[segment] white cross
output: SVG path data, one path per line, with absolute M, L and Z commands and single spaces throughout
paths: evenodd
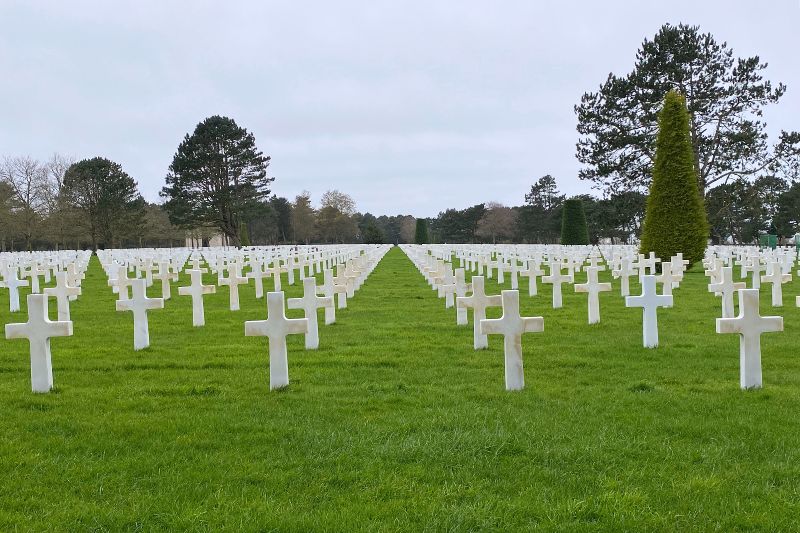
M 314 277 L 306 277 L 303 280 L 304 295 L 300 298 L 289 298 L 286 305 L 290 309 L 303 309 L 304 315 L 308 320 L 308 330 L 305 336 L 305 349 L 317 349 L 319 344 L 317 308 L 334 308 L 333 297 L 323 297 L 317 296 L 317 292 L 316 281 Z
M 483 276 L 473 276 L 471 281 L 472 283 L 472 294 L 467 297 L 458 297 L 456 300 L 457 307 L 464 308 L 468 307 L 473 309 L 473 316 L 474 350 L 483 349 L 488 348 L 488 340 L 487 336 L 481 333 L 480 322 L 485 319 L 487 307 L 497 307 L 502 305 L 502 299 L 501 295 L 485 295 L 485 281 Z
M 162 291 L 162 299 L 167 300 L 171 299 L 171 288 L 170 281 L 176 281 L 178 278 L 178 274 L 170 271 L 170 263 L 167 261 L 163 261 L 159 263 L 159 270 L 155 277 L 157 279 L 161 281 Z
M 284 292 L 268 292 L 267 297 L 267 304 L 268 316 L 267 320 L 245 322 L 245 336 L 267 336 L 269 341 L 270 389 L 272 390 L 284 387 L 289 384 L 286 338 L 288 334 L 295 334 L 308 333 L 308 319 L 304 318 L 296 319 L 287 319 L 284 310 Z
M 31 374 L 32 391 L 39 393 L 49 392 L 53 387 L 53 380 L 50 341 L 50 337 L 71 336 L 73 332 L 72 321 L 50 321 L 48 315 L 47 296 L 40 294 L 31 294 L 27 296 L 28 319 L 27 323 L 19 323 L 5 324 L 5 335 L 7 339 L 22 338 L 27 338 L 30 344 Z
M 39 262 L 34 262 L 30 267 L 28 274 L 30 278 L 30 285 L 32 293 L 37 294 L 41 292 L 40 287 L 39 280 L 39 276 L 45 274 L 45 269 L 40 268 Z
M 600 322 L 599 293 L 602 292 L 612 291 L 611 283 L 600 283 L 598 277 L 599 267 L 595 266 L 589 266 L 584 269 L 587 274 L 587 282 L 583 284 L 576 284 L 574 287 L 576 293 L 588 293 L 588 324 L 595 324 Z
M 780 263 L 776 262 L 770 263 L 767 275 L 761 277 L 761 282 L 767 282 L 772 284 L 772 307 L 781 307 L 783 303 L 782 296 L 782 284 L 791 280 L 791 274 L 783 274 L 783 273 Z
M 760 289 L 761 273 L 764 269 L 764 265 L 762 265 L 758 256 L 750 259 L 749 264 L 743 264 L 741 269 L 742 273 L 742 277 L 746 277 L 746 273 L 751 273 L 752 288 Z
M 561 308 L 562 306 L 562 292 L 561 287 L 562 283 L 572 283 L 574 279 L 572 275 L 562 275 L 561 271 L 562 269 L 560 262 L 550 262 L 550 274 L 541 278 L 544 283 L 553 284 L 552 295 L 552 305 L 554 309 Z
M 129 299 L 121 299 L 116 301 L 116 311 L 132 311 L 134 320 L 134 350 L 140 350 L 149 347 L 149 326 L 148 322 L 147 311 L 151 309 L 160 309 L 164 307 L 164 300 L 161 298 L 148 298 L 146 294 L 146 280 L 138 278 L 130 280 L 130 284 L 132 289 L 132 297 Z
M 658 338 L 657 307 L 663 307 L 672 306 L 674 298 L 670 295 L 658 295 L 656 287 L 656 279 L 654 275 L 646 275 L 642 277 L 642 294 L 638 296 L 630 296 L 626 297 L 626 307 L 643 307 L 643 343 L 645 348 L 654 348 L 658 346 Z
M 279 293 L 281 290 L 281 273 L 286 272 L 285 268 L 281 267 L 279 258 L 275 258 L 271 266 L 266 269 L 266 272 L 272 277 L 273 281 L 274 291 Z
M 229 266 L 228 273 L 228 277 L 218 279 L 220 285 L 229 286 L 229 307 L 231 311 L 237 311 L 240 309 L 239 300 L 239 285 L 248 284 L 249 282 L 249 278 L 241 274 L 241 266 L 237 263 L 233 263 Z
M 529 279 L 529 296 L 535 296 L 538 294 L 537 277 L 543 275 L 544 271 L 540 269 L 538 261 L 528 260 L 526 269 L 520 272 L 520 275 Z
M 716 294 L 720 294 L 722 299 L 722 318 L 729 318 L 734 317 L 734 293 L 738 290 L 747 288 L 745 282 L 733 282 L 733 266 L 722 267 L 722 270 L 719 282 L 708 285 L 708 291 Z
M 65 271 L 56 272 L 56 286 L 47 288 L 43 291 L 45 295 L 55 297 L 57 302 L 57 307 L 58 321 L 70 321 L 70 313 L 69 300 L 70 296 L 76 296 L 81 294 L 81 288 L 70 286 L 67 279 L 68 275 Z
M 248 278 L 255 280 L 255 297 L 259 299 L 263 298 L 264 294 L 263 289 L 263 280 L 268 277 L 269 277 L 269 273 L 263 270 L 263 265 L 261 262 L 257 262 L 251 265 L 251 271 L 247 275 Z
M 113 291 L 118 293 L 119 300 L 126 300 L 130 298 L 128 289 L 132 284 L 132 280 L 127 277 L 127 268 L 123 265 L 117 265 L 117 277 L 109 280 L 107 285 L 111 286 Z
M 192 297 L 193 318 L 193 326 L 198 327 L 205 325 L 204 316 L 204 311 L 203 294 L 212 294 L 216 292 L 216 286 L 212 285 L 203 285 L 202 280 L 203 269 L 189 269 L 184 271 L 190 275 L 190 285 L 186 286 L 178 287 L 178 295 L 187 295 Z
M 465 281 L 465 268 L 457 268 L 455 271 L 455 297 L 465 297 L 468 292 L 472 291 L 472 285 Z M 456 307 L 456 325 L 468 325 L 467 307 Z
M 335 295 L 338 294 L 338 304 L 339 308 L 346 307 L 346 287 L 335 284 L 333 280 L 333 271 L 329 268 L 325 268 L 323 272 L 323 284 L 318 287 L 318 292 L 327 297 L 334 299 Z M 327 325 L 335 323 L 336 319 L 336 306 L 325 307 L 325 324 Z
M 661 265 L 662 273 L 656 277 L 656 281 L 662 284 L 662 295 L 666 295 L 671 296 L 673 293 L 673 288 L 677 287 L 679 282 L 682 278 L 682 274 L 674 274 L 674 267 L 672 262 L 662 262 Z M 665 307 L 671 307 L 670 305 Z
M 19 288 L 29 286 L 29 281 L 24 279 L 19 279 L 17 276 L 17 267 L 8 267 L 8 268 L 4 277 L 4 285 L 9 291 L 9 296 L 10 312 L 20 312 Z
M 524 333 L 533 332 L 542 332 L 544 328 L 544 322 L 542 317 L 521 317 L 519 310 L 519 292 L 514 290 L 503 290 L 501 294 L 503 311 L 502 317 L 498 319 L 482 319 L 480 323 L 481 333 L 485 335 L 492 334 L 504 335 L 505 377 L 506 390 L 520 390 L 524 388 L 524 377 L 521 338 Z
M 768 332 L 783 331 L 783 318 L 776 316 L 761 317 L 759 311 L 759 289 L 741 289 L 739 293 L 739 315 L 734 318 L 717 318 L 716 323 L 716 333 L 738 333 L 740 337 L 740 385 L 742 389 L 761 388 L 762 384 L 761 357 L 760 334 Z

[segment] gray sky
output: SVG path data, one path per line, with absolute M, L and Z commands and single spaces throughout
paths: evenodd
M 333 1 L 305 2 L 120 0 L 106 1 L 0 1 L 0 155 L 29 155 L 44 159 L 57 152 L 80 159 L 100 155 L 115 160 L 138 181 L 145 198 L 155 201 L 179 141 L 204 118 L 214 114 L 227 115 L 255 134 L 259 148 L 272 157 L 273 192 L 290 198 L 307 188 L 316 202 L 324 191 L 333 187 L 350 194 L 361 212 L 431 216 L 448 207 L 460 208 L 491 200 L 518 206 L 533 181 L 550 172 L 562 190 L 570 195 L 590 191 L 590 185 L 577 179 L 575 106 L 583 92 L 596 89 L 610 71 L 621 75 L 631 70 L 637 48 L 665 22 L 695 24 L 731 45 L 738 56 L 758 55 L 769 63 L 768 78 L 790 86 L 783 100 L 765 114 L 771 131 L 800 128 L 799 0 L 779 0 L 760 5 L 753 1 L 592 2 L 476 1 Z

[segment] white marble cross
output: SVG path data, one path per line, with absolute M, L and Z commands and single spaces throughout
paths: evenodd
M 783 318 L 776 316 L 761 317 L 759 310 L 759 289 L 744 289 L 739 291 L 739 315 L 734 318 L 717 318 L 716 323 L 716 333 L 738 333 L 740 337 L 740 385 L 742 389 L 761 388 L 762 383 L 760 334 L 768 332 L 783 331 Z
M 171 272 L 169 261 L 163 261 L 158 264 L 159 268 L 158 272 L 154 278 L 161 281 L 162 293 L 162 299 L 167 300 L 171 299 L 171 287 L 170 282 L 178 280 L 178 274 Z
M 29 286 L 29 281 L 25 279 L 19 279 L 17 276 L 17 267 L 8 267 L 4 277 L 4 285 L 9 291 L 9 296 L 10 312 L 20 312 L 19 288 Z
M 148 298 L 146 294 L 146 280 L 138 278 L 130 280 L 130 284 L 132 289 L 132 297 L 129 299 L 121 299 L 116 301 L 116 311 L 132 311 L 134 320 L 134 350 L 140 350 L 149 347 L 149 326 L 148 322 L 147 311 L 153 309 L 160 309 L 164 307 L 164 300 L 161 298 Z
M 318 287 L 318 291 L 324 296 L 332 298 L 338 293 L 338 308 L 346 307 L 346 287 L 340 285 L 336 285 L 333 280 L 333 271 L 329 268 L 325 268 L 323 273 L 324 281 L 322 285 Z M 325 324 L 327 325 L 335 323 L 336 319 L 336 306 L 325 307 Z
M 232 263 L 229 268 L 228 277 L 219 279 L 219 284 L 224 285 L 229 287 L 229 309 L 232 311 L 237 311 L 240 309 L 239 296 L 239 285 L 248 284 L 249 282 L 249 278 L 241 274 L 241 266 L 237 263 Z
M 287 272 L 286 268 L 282 267 L 278 258 L 275 258 L 271 266 L 266 269 L 266 272 L 272 277 L 273 281 L 274 291 L 279 293 L 281 290 L 281 273 Z
M 261 262 L 257 262 L 251 265 L 251 271 L 247 275 L 248 278 L 255 280 L 255 297 L 259 299 L 263 298 L 264 294 L 263 289 L 263 280 L 268 277 L 269 277 L 269 273 L 263 270 L 263 265 Z
M 204 309 L 203 294 L 212 294 L 216 292 L 216 286 L 212 285 L 203 285 L 202 280 L 203 269 L 189 269 L 184 271 L 190 275 L 190 285 L 186 286 L 178 287 L 178 294 L 185 296 L 187 295 L 192 297 L 193 318 L 193 326 L 198 327 L 205 325 L 204 314 Z
M 125 300 L 130 298 L 128 289 L 131 285 L 132 280 L 127 275 L 128 271 L 125 265 L 117 265 L 117 273 L 116 277 L 108 280 L 108 285 L 112 287 L 112 290 L 118 294 L 118 300 Z
M 306 277 L 303 280 L 304 295 L 300 298 L 289 298 L 286 306 L 290 309 L 303 309 L 304 315 L 308 320 L 308 330 L 305 336 L 305 349 L 317 349 L 319 344 L 317 308 L 334 308 L 333 298 L 325 296 L 321 297 L 317 295 L 316 281 L 314 277 Z
M 284 310 L 284 292 L 268 292 L 267 297 L 268 316 L 266 320 L 245 322 L 245 336 L 267 336 L 269 340 L 270 388 L 272 390 L 284 387 L 289 384 L 286 338 L 288 334 L 295 334 L 308 333 L 308 319 L 304 318 L 296 319 L 287 319 Z
M 780 263 L 776 261 L 771 263 L 768 268 L 768 274 L 761 277 L 761 282 L 767 282 L 772 284 L 772 289 L 771 293 L 772 297 L 772 307 L 780 307 L 783 305 L 782 292 L 782 284 L 790 281 L 792 275 L 783 273 Z
M 598 277 L 599 267 L 593 266 L 589 266 L 584 269 L 587 274 L 587 282 L 582 284 L 576 284 L 574 287 L 576 293 L 588 293 L 588 324 L 595 324 L 600 322 L 599 293 L 602 292 L 612 291 L 611 283 L 600 283 Z
M 642 294 L 637 296 L 630 296 L 626 297 L 626 307 L 643 307 L 643 345 L 647 348 L 654 348 L 658 346 L 658 338 L 657 307 L 663 307 L 672 306 L 674 298 L 670 295 L 661 295 L 657 294 L 656 283 L 656 279 L 654 275 L 646 275 L 642 277 Z
M 630 285 L 630 277 L 636 274 L 636 270 L 631 268 L 631 260 L 624 257 L 619 260 L 619 268 L 612 270 L 611 275 L 619 279 L 620 282 L 619 287 L 621 296 L 630 296 L 631 292 Z
M 676 274 L 674 270 L 674 266 L 672 262 L 661 262 L 661 274 L 656 277 L 657 283 L 662 283 L 662 295 L 673 295 L 673 288 L 677 287 L 679 282 L 682 278 L 682 273 Z
M 722 299 L 722 318 L 730 318 L 735 316 L 734 305 L 734 293 L 738 290 L 745 289 L 747 285 L 743 282 L 733 282 L 733 266 L 722 267 L 721 275 L 718 283 L 713 283 L 708 285 L 708 291 L 716 294 L 720 294 Z
M 486 316 L 486 309 L 489 307 L 497 307 L 502 305 L 502 299 L 501 295 L 485 295 L 485 281 L 483 276 L 473 276 L 471 280 L 472 284 L 472 294 L 469 296 L 456 298 L 456 302 L 457 308 L 473 308 L 473 320 L 474 350 L 484 349 L 488 347 L 488 338 L 480 331 L 480 323 Z
M 27 323 L 13 323 L 5 325 L 5 335 L 7 339 L 28 338 L 30 346 L 32 391 L 39 393 L 49 392 L 53 387 L 53 380 L 50 341 L 50 337 L 71 336 L 73 332 L 72 321 L 50 321 L 48 317 L 48 303 L 47 296 L 42 294 L 30 294 L 27 298 L 28 319 Z
M 465 268 L 457 268 L 455 271 L 455 297 L 465 297 L 468 292 L 472 291 L 472 285 L 465 280 Z M 464 307 L 456 307 L 456 325 L 468 325 L 467 309 Z
M 541 278 L 544 283 L 552 284 L 552 305 L 554 309 L 561 308 L 562 306 L 562 292 L 561 285 L 564 283 L 573 283 L 573 275 L 562 275 L 561 271 L 562 269 L 560 262 L 550 262 L 550 274 Z
M 67 279 L 68 275 L 67 271 L 61 271 L 56 273 L 56 286 L 47 288 L 43 291 L 45 295 L 54 297 L 57 302 L 58 321 L 70 321 L 70 308 L 69 306 L 70 296 L 76 296 L 81 294 L 81 288 L 70 286 Z
M 520 272 L 520 275 L 529 279 L 529 296 L 535 296 L 538 294 L 537 277 L 543 275 L 545 272 L 541 270 L 537 261 L 532 260 L 528 260 L 526 269 Z
M 521 338 L 524 333 L 533 332 L 542 332 L 544 328 L 544 321 L 542 317 L 521 317 L 519 309 L 519 292 L 515 290 L 503 290 L 501 294 L 503 311 L 502 317 L 498 319 L 483 319 L 479 322 L 482 335 L 499 334 L 504 336 L 505 374 L 505 380 L 506 390 L 520 390 L 524 388 L 524 377 Z

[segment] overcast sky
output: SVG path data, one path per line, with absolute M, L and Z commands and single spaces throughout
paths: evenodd
M 765 114 L 771 130 L 800 129 L 800 0 L 777 0 L 763 4 L 753 1 L 587 2 L 483 1 L 330 1 L 308 2 L 119 0 L 107 1 L 71 1 L 0 0 L 0 155 L 28 155 L 46 160 L 54 151 L 80 159 L 100 155 L 116 161 L 137 180 L 146 199 L 155 202 L 180 139 L 208 115 L 227 115 L 255 134 L 258 147 L 272 158 L 273 191 L 290 198 L 307 188 L 315 202 L 326 189 L 336 188 L 353 196 L 361 212 L 431 216 L 448 207 L 460 208 L 491 200 L 518 206 L 533 181 L 547 173 L 555 176 L 562 191 L 571 194 L 590 192 L 590 185 L 577 179 L 575 106 L 584 92 L 596 89 L 610 71 L 621 75 L 631 70 L 637 48 L 666 22 L 695 24 L 731 45 L 738 56 L 758 54 L 769 63 L 768 78 L 789 85 L 784 100 Z

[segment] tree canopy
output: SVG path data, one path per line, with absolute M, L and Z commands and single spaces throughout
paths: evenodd
M 248 221 L 254 210 L 269 197 L 272 178 L 265 173 L 271 159 L 256 148 L 254 136 L 228 117 L 212 116 L 199 123 L 191 135 L 187 134 L 180 144 L 171 164 L 161 194 L 166 200 L 165 206 L 173 223 L 186 228 L 205 226 L 217 227 L 235 246 L 240 244 L 241 223 Z
M 665 24 L 652 40 L 646 39 L 637 53 L 634 69 L 625 76 L 610 74 L 598 91 L 585 93 L 575 109 L 578 119 L 577 159 L 585 165 L 578 176 L 609 192 L 647 189 L 653 172 L 659 111 L 667 93 L 675 89 L 685 96 L 690 117 L 689 126 L 693 163 L 697 172 L 698 187 L 704 193 L 711 187 L 731 179 L 748 177 L 767 172 L 783 172 L 788 177 L 797 177 L 800 152 L 800 133 L 782 131 L 776 143 L 770 145 L 762 115 L 764 108 L 779 101 L 786 91 L 785 84 L 774 84 L 763 77 L 767 64 L 758 57 L 736 58 L 727 43 L 718 43 L 710 33 L 703 33 L 695 26 Z

